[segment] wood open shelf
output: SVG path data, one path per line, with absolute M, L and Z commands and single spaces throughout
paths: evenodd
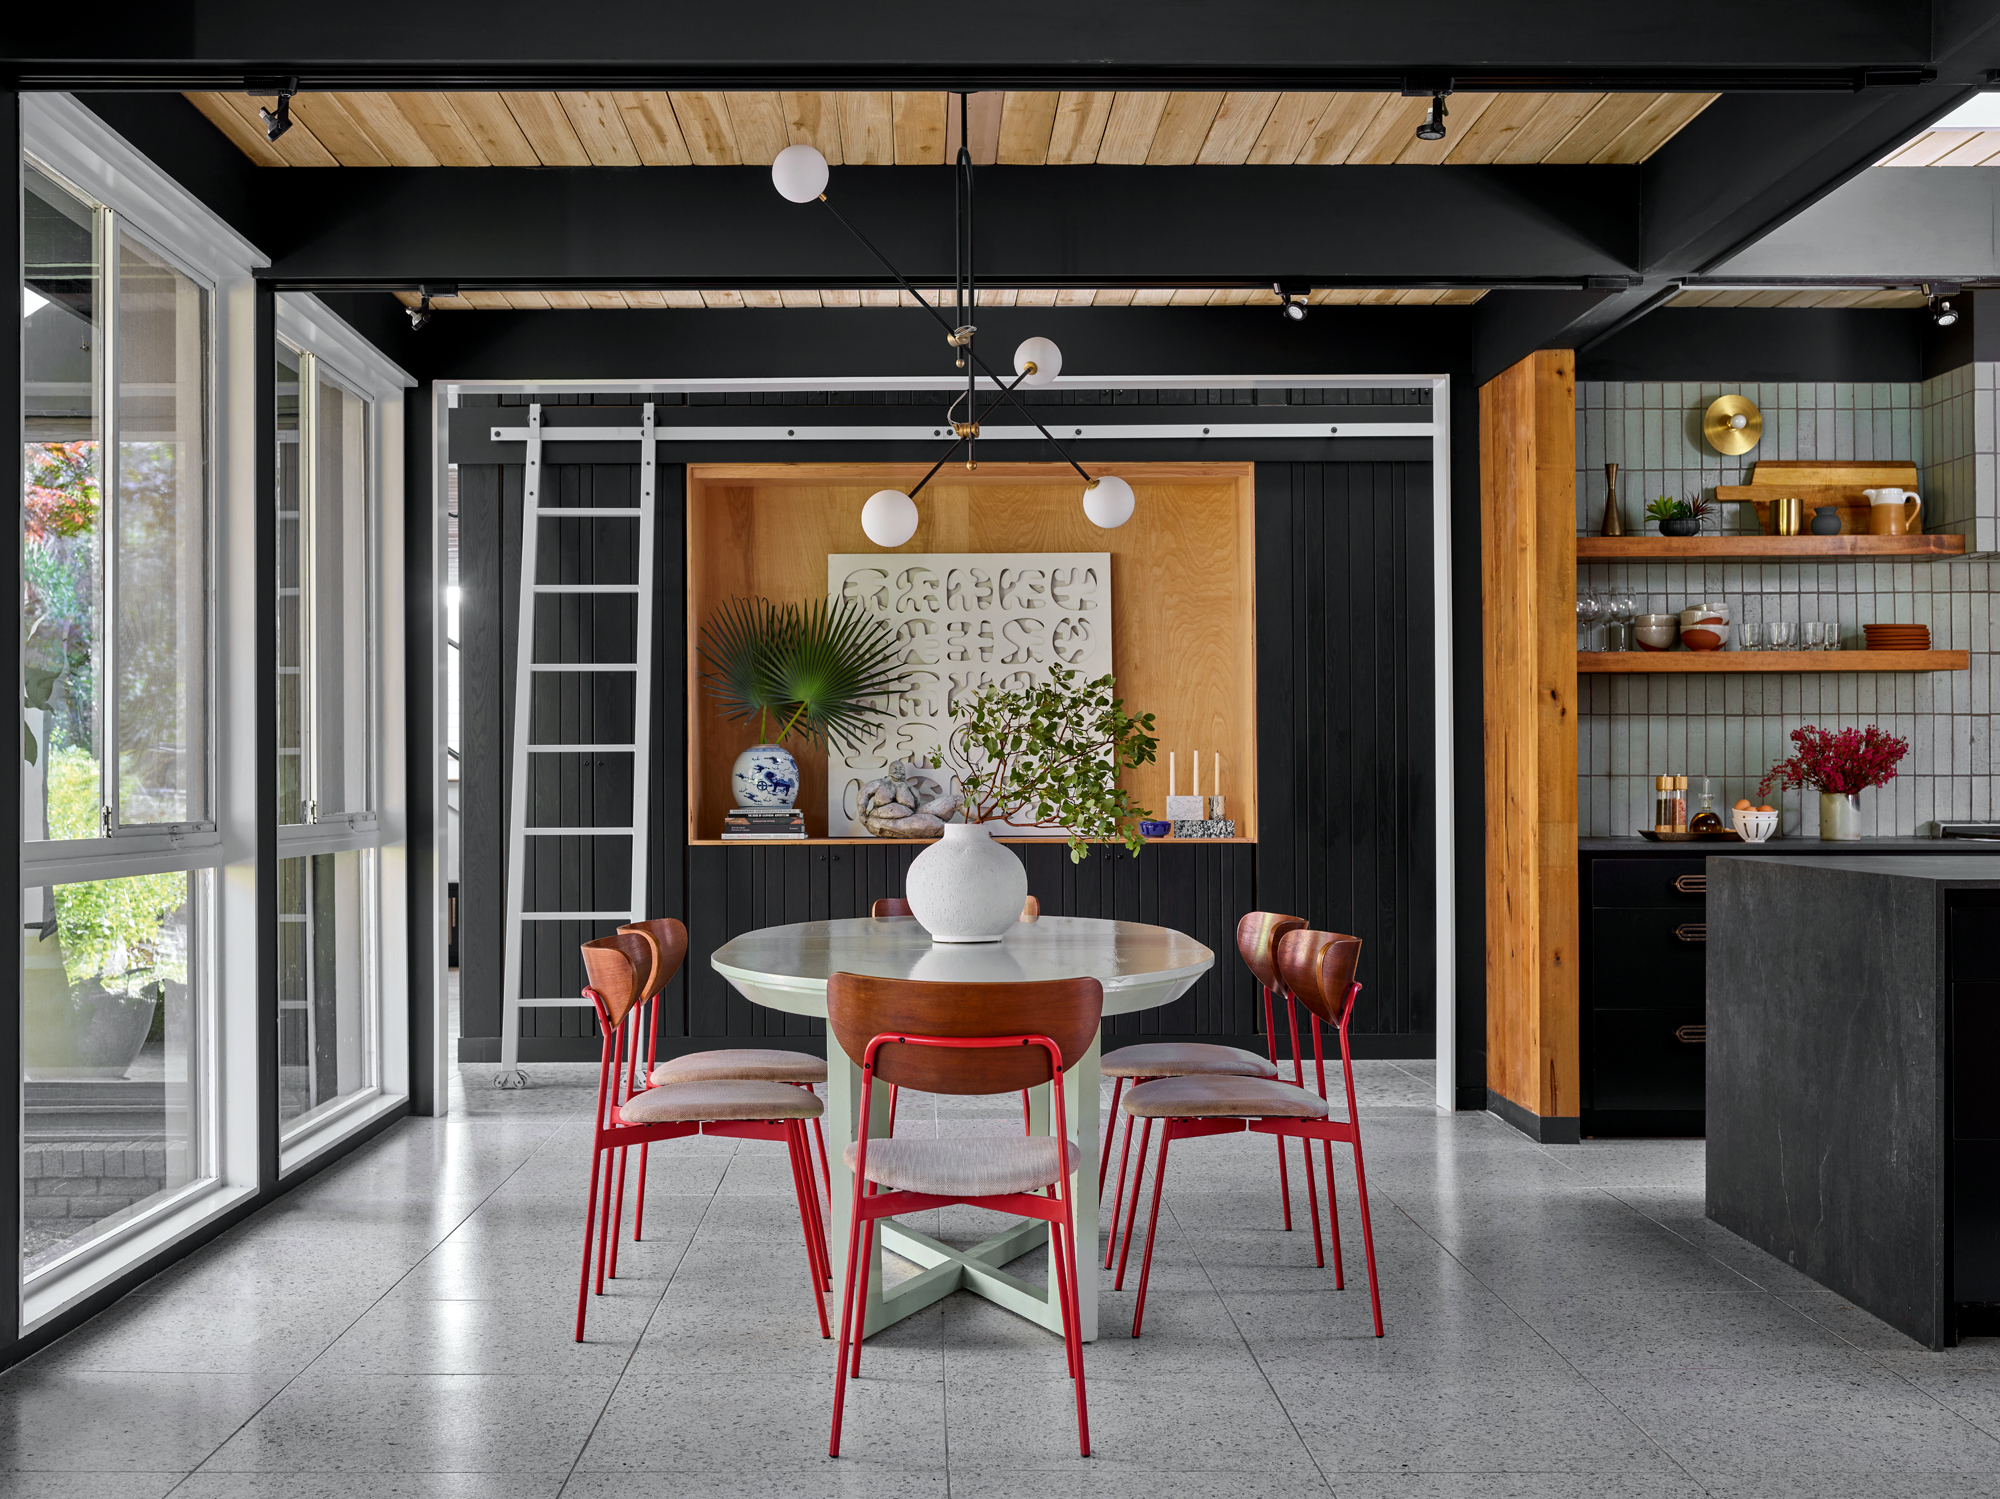
M 1969 671 L 1969 650 L 1895 651 L 1853 650 L 1831 651 L 1699 651 L 1679 650 L 1655 652 L 1578 652 L 1578 673 L 1584 674 L 1902 671 Z
M 1831 536 L 1722 535 L 1680 538 L 1652 536 L 1578 537 L 1576 543 L 1577 561 L 1655 561 L 1678 560 L 1815 561 L 1865 559 L 1924 561 L 1965 555 L 1965 537 L 1947 534 L 1908 536 L 1843 535 Z

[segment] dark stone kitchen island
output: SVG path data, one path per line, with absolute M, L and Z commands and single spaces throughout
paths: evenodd
M 1716 1221 L 1934 1349 L 1956 1342 L 1962 1323 L 1986 1331 L 2000 1298 L 2000 864 L 1980 855 L 1841 857 L 1713 859 L 1708 866 L 1707 1214 Z

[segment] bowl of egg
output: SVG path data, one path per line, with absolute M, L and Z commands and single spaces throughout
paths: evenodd
M 1768 805 L 1755 806 L 1747 799 L 1741 799 L 1734 805 L 1733 818 L 1736 830 L 1743 841 L 1757 844 L 1767 840 L 1776 832 L 1780 819 L 1779 811 Z

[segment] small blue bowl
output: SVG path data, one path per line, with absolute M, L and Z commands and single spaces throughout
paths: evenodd
M 1157 821 L 1145 820 L 1139 822 L 1138 829 L 1142 836 L 1150 838 L 1156 838 L 1168 836 L 1171 831 L 1171 823 L 1166 821 Z

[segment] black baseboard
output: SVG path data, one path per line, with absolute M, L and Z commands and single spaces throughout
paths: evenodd
M 1486 1095 L 1486 1109 L 1540 1144 L 1580 1144 L 1580 1120 L 1576 1117 L 1540 1116 L 1489 1088 Z
M 1435 1054 L 1434 1035 L 1427 1033 L 1350 1034 L 1350 1049 L 1357 1060 L 1431 1060 Z M 661 1037 L 657 1056 L 667 1058 L 728 1045 L 749 1044 L 760 1048 L 794 1050 L 824 1057 L 823 1037 L 760 1037 L 739 1039 L 715 1037 Z M 521 1063 L 598 1062 L 602 1051 L 597 1037 L 522 1038 L 518 1055 Z M 1140 1041 L 1179 1042 L 1200 1041 L 1231 1045 L 1263 1055 L 1266 1049 L 1262 1035 L 1223 1036 L 1157 1035 L 1140 1038 L 1114 1038 L 1114 1046 Z M 500 1059 L 499 1037 L 459 1037 L 456 1059 L 463 1064 L 497 1063 Z M 1325 1044 L 1330 1059 L 1338 1059 L 1337 1041 L 1328 1036 Z M 1280 1059 L 1290 1061 L 1288 1048 Z M 1485 1107 L 1483 1096 L 1476 1107 Z
M 1704 1138 L 1706 1110 L 1586 1110 L 1581 1117 L 1581 1134 L 1587 1138 Z
M 1461 1084 L 1456 1088 L 1455 1108 L 1459 1111 L 1485 1112 L 1488 1108 L 1488 1089 L 1482 1084 Z

